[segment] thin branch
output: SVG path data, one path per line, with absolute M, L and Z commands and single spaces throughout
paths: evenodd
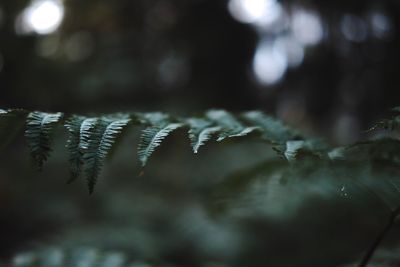
M 391 212 L 389 219 L 386 225 L 380 233 L 376 239 L 369 248 L 365 254 L 361 262 L 358 266 L 361 267 L 365 267 L 367 266 L 378 247 L 386 236 L 392 227 L 397 217 L 399 216 L 400 212 L 400 206 L 395 209 L 395 210 Z

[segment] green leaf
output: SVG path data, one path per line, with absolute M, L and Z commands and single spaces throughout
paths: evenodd
M 220 212 L 225 209 L 253 184 L 257 182 L 257 180 L 264 179 L 268 180 L 279 174 L 280 178 L 289 166 L 286 160 L 278 159 L 272 159 L 264 162 L 255 164 L 249 167 L 241 169 L 230 174 L 212 188 L 212 193 L 213 199 L 211 207 L 212 211 Z
M 82 157 L 84 153 L 84 151 L 88 146 L 89 139 L 90 133 L 98 123 L 98 118 L 90 118 L 79 116 L 72 116 L 66 121 L 65 126 L 69 133 L 69 135 L 66 146 L 69 152 L 70 174 L 71 176 L 68 182 L 69 184 L 78 178 L 81 172 L 81 168 L 83 163 Z
M 31 155 L 38 168 L 42 169 L 43 164 L 49 156 L 51 151 L 51 143 L 52 135 L 56 126 L 60 121 L 64 115 L 61 113 L 47 113 L 35 111 L 30 113 L 27 118 L 26 125 L 25 135 L 27 139 L 29 147 L 30 147 Z
M 395 139 L 391 138 L 377 138 L 377 139 L 360 142 L 347 146 L 343 153 L 344 155 L 343 157 L 348 161 L 361 161 L 368 162 L 373 161 L 388 164 L 400 165 L 400 140 Z
M 179 123 L 169 123 L 164 119 L 156 121 L 156 124 L 145 129 L 142 132 L 141 138 L 138 149 L 138 155 L 143 167 L 145 166 L 148 160 L 157 147 L 161 145 L 161 143 L 170 133 L 179 128 L 185 124 Z
M 327 155 L 329 159 L 334 161 L 337 160 L 345 160 L 346 151 L 346 147 L 338 147 L 331 150 L 327 153 Z
M 303 141 L 305 140 L 292 140 L 286 142 L 286 148 L 284 152 L 284 155 L 286 159 L 290 162 L 301 159 L 304 159 L 309 158 L 315 160 L 325 158 L 325 152 L 321 145 L 317 142 L 312 140 Z
M 93 193 L 94 187 L 106 159 L 117 139 L 124 129 L 130 122 L 130 118 L 105 118 L 105 117 L 96 121 L 94 120 L 87 124 L 85 129 L 82 131 L 81 135 L 83 138 L 81 144 L 82 144 L 84 168 L 88 184 L 89 194 Z
M 255 131 L 259 131 L 261 127 L 257 126 L 247 127 L 245 126 L 231 114 L 224 110 L 211 110 L 206 113 L 206 118 L 212 121 L 222 128 L 221 132 L 217 140 L 219 142 L 224 140 L 227 138 L 240 137 L 245 136 Z
M 146 264 L 139 264 L 128 262 L 129 256 L 125 251 L 108 251 L 101 249 L 89 247 L 67 247 L 63 248 L 48 246 L 50 247 L 40 247 L 32 251 L 22 252 L 17 253 L 7 265 L 0 264 L 0 266 L 25 267 L 104 267 L 116 267 L 141 266 L 151 266 Z
M 203 119 L 197 118 L 190 118 L 186 121 L 190 128 L 189 132 L 189 140 L 190 138 L 192 148 L 194 153 L 198 153 L 199 148 L 204 145 L 205 145 L 205 143 L 211 139 L 212 135 L 220 131 L 222 127 L 218 126 L 213 126 L 213 123 L 209 121 Z
M 284 143 L 290 140 L 299 139 L 300 135 L 295 131 L 284 125 L 281 121 L 277 120 L 270 116 L 264 114 L 264 113 L 257 111 L 251 111 L 245 113 L 242 115 L 243 119 L 249 123 L 253 124 L 255 126 L 259 126 L 263 131 L 263 138 L 273 143 L 280 144 Z
M 384 119 L 380 121 L 379 121 L 368 130 L 368 132 L 371 131 L 384 129 L 385 130 L 392 130 L 390 131 L 398 130 L 400 127 L 400 115 L 398 115 L 399 112 L 400 114 L 400 106 L 390 109 L 394 112 L 397 113 L 397 115 L 389 119 Z
M 372 127 L 367 131 L 382 130 L 388 130 L 392 131 L 397 130 L 400 128 L 400 116 L 396 116 L 390 119 L 385 119 L 378 122 Z

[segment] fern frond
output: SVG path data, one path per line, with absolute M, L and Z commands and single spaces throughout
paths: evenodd
M 382 130 L 388 130 L 392 131 L 400 129 L 400 116 L 396 116 L 390 119 L 385 119 L 378 122 L 372 127 L 367 131 Z
M 292 140 L 286 142 L 286 148 L 284 152 L 285 158 L 290 162 L 301 159 L 309 158 L 314 159 L 326 159 L 327 155 L 323 144 L 313 140 Z
M 348 161 L 362 161 L 369 162 L 373 161 L 378 162 L 389 164 L 400 165 L 400 140 L 391 138 L 379 138 L 370 140 L 353 144 L 343 148 L 342 157 Z
M 79 139 L 80 137 L 79 147 L 79 151 L 80 149 L 83 153 L 90 147 L 90 143 L 94 140 L 93 139 L 95 133 L 95 129 L 99 126 L 100 118 L 94 117 L 92 118 L 88 118 L 82 121 L 82 123 L 80 127 L 80 132 Z
M 79 148 L 81 155 L 82 159 L 82 163 L 86 176 L 89 193 L 92 194 L 96 181 L 98 175 L 100 170 L 98 169 L 96 164 L 97 150 L 100 144 L 101 140 L 101 133 L 106 127 L 100 118 L 91 118 L 84 121 L 81 126 L 80 141 Z
M 390 110 L 397 114 L 389 119 L 384 119 L 380 121 L 379 121 L 368 130 L 368 132 L 376 130 L 391 130 L 389 131 L 399 130 L 400 128 L 400 115 L 398 115 L 400 112 L 400 106 L 390 109 Z
M 78 178 L 81 172 L 81 167 L 83 163 L 82 156 L 87 145 L 89 137 L 87 133 L 96 125 L 98 120 L 95 118 L 88 118 L 80 116 L 71 116 L 66 122 L 64 126 L 68 131 L 69 135 L 66 146 L 69 152 L 70 175 L 71 176 L 67 183 L 71 183 Z
M 259 111 L 251 111 L 243 114 L 242 116 L 245 121 L 259 127 L 264 131 L 262 137 L 267 140 L 273 143 L 277 144 L 281 144 L 286 142 L 290 140 L 299 139 L 300 137 L 299 133 L 288 127 L 278 120 L 274 119 L 274 118 L 263 113 Z
M 57 124 L 62 119 L 63 115 L 62 113 L 47 113 L 34 111 L 30 113 L 27 118 L 26 125 L 25 135 L 27 139 L 29 147 L 30 147 L 31 155 L 40 170 L 42 168 L 43 164 L 49 156 L 51 151 L 51 142 L 52 134 Z
M 268 180 L 276 178 L 283 180 L 284 173 L 289 169 L 289 165 L 287 161 L 282 159 L 270 159 L 261 163 L 257 163 L 247 168 L 241 169 L 230 174 L 226 177 L 212 189 L 215 201 L 212 201 L 211 210 L 219 213 L 224 210 L 248 188 L 253 184 L 255 184 L 261 180 Z
M 188 134 L 189 132 L 189 140 L 190 138 L 192 148 L 194 153 L 198 153 L 199 148 L 204 145 L 205 145 L 205 143 L 211 139 L 212 135 L 220 131 L 222 127 L 218 126 L 213 126 L 213 123 L 209 121 L 203 119 L 195 118 L 190 118 L 186 121 L 190 128 Z
M 94 122 L 93 127 L 90 127 L 88 131 L 82 133 L 85 138 L 83 147 L 84 151 L 83 157 L 84 167 L 88 185 L 89 193 L 93 193 L 94 187 L 100 172 L 109 153 L 117 139 L 124 129 L 130 122 L 129 118 L 102 118 L 96 122 Z
M 348 148 L 344 147 L 337 147 L 327 152 L 327 155 L 330 160 L 334 161 L 345 160 L 346 150 Z
M 222 129 L 217 141 L 222 141 L 227 138 L 238 137 L 245 136 L 255 131 L 259 131 L 261 127 L 257 126 L 246 127 L 230 113 L 224 110 L 211 110 L 206 113 L 206 117 L 210 120 L 218 124 Z
M 143 167 L 145 166 L 148 160 L 157 147 L 161 145 L 161 143 L 170 133 L 179 128 L 185 124 L 179 123 L 167 123 L 163 120 L 161 120 L 162 124 L 156 124 L 147 128 L 142 131 L 141 139 L 138 148 L 138 155 Z

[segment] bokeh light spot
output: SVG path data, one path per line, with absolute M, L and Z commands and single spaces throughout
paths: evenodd
M 384 14 L 385 13 L 378 11 L 374 11 L 370 16 L 370 21 L 372 33 L 375 37 L 380 39 L 384 39 L 388 38 L 391 34 L 393 30 L 393 24 L 390 18 Z
M 353 42 L 362 42 L 366 40 L 368 33 L 367 27 L 366 23 L 362 18 L 355 15 L 347 14 L 348 15 L 344 15 L 341 21 L 341 25 L 340 25 L 342 33 L 347 40 Z
M 275 7 L 273 6 L 277 4 L 275 0 L 230 0 L 228 4 L 228 8 L 232 16 L 237 20 L 244 23 L 255 23 L 263 19 L 267 19 L 269 18 L 264 18 L 267 12 L 268 13 L 270 7 Z
M 286 55 L 287 60 L 289 67 L 293 68 L 297 67 L 302 63 L 304 58 L 305 50 L 304 46 L 295 38 L 291 35 L 283 35 L 285 36 L 281 36 L 276 40 L 274 45 L 277 50 Z
M 292 16 L 291 25 L 292 31 L 294 35 L 299 41 L 305 45 L 316 45 L 321 42 L 324 36 L 324 31 L 321 19 L 317 13 L 312 11 L 301 8 L 296 8 L 293 12 Z
M 16 30 L 18 34 L 28 34 L 32 33 L 43 34 L 49 34 L 57 30 L 59 26 L 60 26 L 64 16 L 64 6 L 60 0 L 36 0 L 31 3 L 18 17 L 16 23 Z
M 256 77 L 258 81 L 262 84 L 267 85 L 271 85 L 276 83 L 280 81 L 284 75 L 287 69 L 288 65 L 287 59 L 285 54 L 281 50 L 277 49 L 273 42 L 266 40 L 260 42 L 255 53 L 253 61 L 253 70 Z

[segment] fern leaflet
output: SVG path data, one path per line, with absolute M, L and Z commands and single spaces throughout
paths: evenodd
M 220 131 L 222 127 L 218 126 L 212 126 L 212 122 L 202 119 L 195 118 L 191 118 L 187 120 L 187 124 L 190 126 L 189 135 L 189 140 L 190 138 L 192 148 L 194 153 L 198 153 L 199 148 L 204 145 L 207 141 L 211 139 L 212 135 Z
M 322 144 L 316 141 L 312 140 L 306 140 L 308 141 L 300 140 L 292 140 L 286 142 L 286 148 L 284 154 L 285 158 L 290 162 L 297 160 L 308 158 L 317 159 L 327 159 L 328 155 L 325 150 Z
M 158 112 L 156 117 L 149 116 L 149 121 L 153 122 L 151 126 L 147 128 L 142 131 L 141 139 L 138 148 L 138 155 L 143 167 L 145 166 L 148 160 L 157 147 L 161 145 L 161 143 L 170 133 L 179 128 L 185 124 L 179 123 L 170 123 L 167 117 L 159 116 Z
M 246 127 L 231 114 L 224 110 L 211 110 L 206 113 L 206 117 L 210 120 L 218 124 L 222 129 L 217 141 L 222 141 L 227 138 L 238 137 L 245 136 L 255 131 L 259 131 L 260 127 L 256 126 Z
M 83 139 L 82 146 L 84 150 L 83 156 L 84 168 L 88 185 L 89 193 L 93 193 L 94 187 L 102 167 L 109 153 L 116 141 L 118 137 L 122 132 L 125 127 L 129 124 L 130 120 L 129 118 L 102 118 L 99 120 L 93 121 L 92 125 L 82 132 Z
M 391 131 L 398 130 L 400 127 L 400 115 L 396 115 L 389 119 L 384 119 L 378 122 L 372 127 L 367 131 L 373 131 L 378 129 L 391 130 Z M 398 114 L 399 112 L 400 114 L 400 107 L 395 107 L 391 109 L 393 110 L 392 111 Z
M 281 122 L 269 116 L 268 116 L 261 112 L 257 111 L 251 111 L 243 114 L 243 119 L 254 125 L 261 127 L 263 131 L 263 138 L 273 143 L 283 143 L 287 141 L 297 139 L 299 138 L 299 134 L 293 130 L 287 127 Z
M 61 113 L 47 113 L 34 111 L 30 113 L 27 118 L 25 134 L 29 145 L 32 157 L 39 169 L 41 169 L 44 163 L 50 155 L 51 149 L 51 137 L 57 123 L 59 123 L 62 118 L 63 114 Z
M 80 116 L 72 116 L 66 121 L 65 126 L 69 133 L 69 135 L 66 146 L 69 152 L 70 172 L 71 176 L 68 182 L 69 184 L 78 178 L 81 172 L 82 160 L 82 156 L 87 145 L 89 136 L 88 134 L 94 127 L 97 123 L 98 120 L 95 118 L 88 118 Z

